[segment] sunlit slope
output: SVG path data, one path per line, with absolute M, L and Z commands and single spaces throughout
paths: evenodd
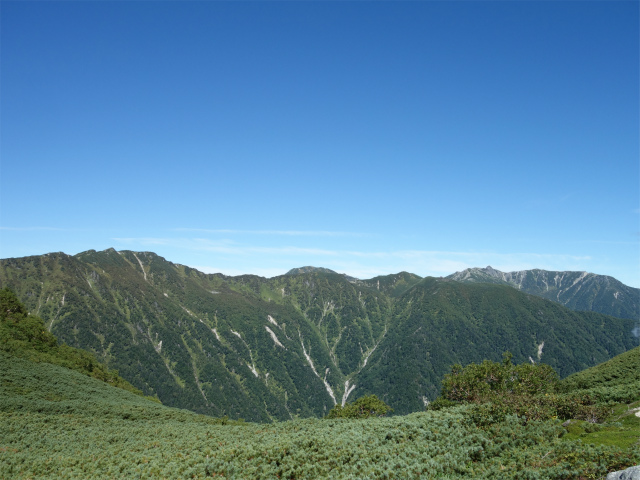
M 64 342 L 90 351 L 147 395 L 156 396 L 165 404 L 219 417 L 226 416 L 260 422 L 324 415 L 337 403 L 373 393 L 384 399 L 398 414 L 424 409 L 424 401 L 436 398 L 441 379 L 453 363 L 481 362 L 484 358 L 498 360 L 506 349 L 514 353 L 516 361 L 532 360 L 550 363 L 564 376 L 602 361 L 633 347 L 632 322 L 593 313 L 575 313 L 556 304 L 501 285 L 468 284 L 416 276 L 405 272 L 366 280 L 355 280 L 327 270 L 310 268 L 269 279 L 251 275 L 233 277 L 207 274 L 170 262 L 150 252 L 89 251 L 73 256 L 59 253 L 0 261 L 0 286 L 12 287 L 31 312 L 42 316 L 48 329 Z
M 184 419 L 203 418 L 189 411 L 172 409 L 151 400 L 119 388 L 112 387 L 106 383 L 61 366 L 40 362 L 34 362 L 12 356 L 0 351 L 0 412 L 6 412 L 80 415 L 92 417 L 133 419 L 140 418 L 180 418 Z
M 434 399 L 438 392 L 441 379 L 453 363 L 467 364 L 485 359 L 499 361 L 503 352 L 512 351 L 516 362 L 541 361 L 550 365 L 563 377 L 606 360 L 633 347 L 637 340 L 631 333 L 634 322 L 590 312 L 574 312 L 554 302 L 520 292 L 508 286 L 485 284 L 464 284 L 456 282 L 444 282 L 427 278 L 399 298 L 395 305 L 394 318 L 395 325 L 371 357 L 370 364 L 360 377 L 359 389 L 354 392 L 357 397 L 364 391 L 374 391 L 400 414 L 424 408 L 424 401 Z
M 362 284 L 374 289 L 384 292 L 395 298 L 400 296 L 422 280 L 422 278 L 414 274 L 406 272 L 399 272 L 401 273 L 379 276 L 367 280 L 363 280 Z
M 88 351 L 59 343 L 55 335 L 46 330 L 43 320 L 37 316 L 28 314 L 25 307 L 11 290 L 5 288 L 0 290 L 0 350 L 3 354 L 36 362 L 42 362 L 62 366 L 99 380 L 113 386 L 141 395 L 143 393 L 118 375 L 116 371 L 110 370 Z
M 0 280 L 15 289 L 31 310 L 37 312 L 47 321 L 47 326 L 66 343 L 91 350 L 147 394 L 156 395 L 165 403 L 216 416 L 226 415 L 258 421 L 323 415 L 344 397 L 348 376 L 354 375 L 384 332 L 389 318 L 390 300 L 383 294 L 354 286 L 339 275 L 282 276 L 270 281 L 256 276 L 229 277 L 203 274 L 187 267 L 170 263 L 154 254 L 108 250 L 103 252 L 90 251 L 73 257 L 61 253 L 3 261 Z
M 267 287 L 271 293 L 267 298 L 271 301 L 282 302 L 300 312 L 318 333 L 321 340 L 331 356 L 332 369 L 337 369 L 345 379 L 354 378 L 366 362 L 371 353 L 392 326 L 392 299 L 383 292 L 350 282 L 343 275 L 314 271 L 305 274 L 280 276 L 267 280 L 263 287 L 263 297 Z
M 509 285 L 524 292 L 542 297 L 559 303 L 574 310 L 583 311 L 592 311 L 622 318 L 640 319 L 640 289 L 627 286 L 613 277 L 585 272 L 573 271 L 549 271 L 537 269 L 509 272 L 502 272 L 489 267 L 484 268 L 473 268 L 452 274 L 447 279 L 468 283 L 495 283 Z
M 614 387 L 619 385 L 634 384 L 638 384 L 638 398 L 640 398 L 640 347 L 637 347 L 596 366 L 581 371 L 573 374 L 563 380 L 562 385 L 565 390 L 589 389 L 607 387 Z
M 275 328 L 268 320 L 269 315 L 280 320 L 281 307 L 234 291 L 220 279 L 168 262 L 152 254 L 125 252 L 121 254 L 110 250 L 102 252 L 88 252 L 77 257 L 58 254 L 23 259 L 13 270 L 5 269 L 13 278 L 7 282 L 13 286 L 31 310 L 38 312 L 47 322 L 48 327 L 65 343 L 90 350 L 148 395 L 158 395 L 163 403 L 217 416 L 227 415 L 261 421 L 289 417 L 288 408 L 293 414 L 317 415 L 333 405 L 320 379 L 295 371 L 306 367 L 301 348 L 295 348 L 300 342 L 297 328 L 300 318 L 296 313 L 286 322 L 292 333 L 287 336 L 295 339 L 294 349 L 283 332 L 278 332 L 282 348 L 276 344 L 265 327 Z M 302 322 L 299 335 L 307 338 L 307 347 L 311 348 L 314 337 L 308 334 L 307 324 Z M 288 365 L 293 372 L 291 376 L 284 365 Z
M 640 460 L 637 451 L 568 443 L 559 438 L 564 432 L 558 421 L 523 421 L 514 417 L 488 424 L 476 416 L 471 405 L 441 411 L 363 420 L 336 420 L 306 419 L 270 424 L 241 424 L 166 407 L 62 367 L 19 359 L 0 353 L 0 477 L 16 479 L 189 478 L 267 479 L 278 478 L 313 479 L 448 478 L 452 479 L 525 478 L 571 479 L 600 477 L 609 471 L 626 467 Z

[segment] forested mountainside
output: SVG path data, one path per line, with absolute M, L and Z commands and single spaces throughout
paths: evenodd
M 640 347 L 636 347 L 605 362 L 585 370 L 580 371 L 564 379 L 562 383 L 565 391 L 575 391 L 581 389 L 589 389 L 605 387 L 612 387 L 620 385 L 637 385 L 636 392 L 640 397 Z
M 585 311 L 593 311 L 621 318 L 640 319 L 640 289 L 635 288 L 625 285 L 613 277 L 584 272 L 570 271 L 548 271 L 536 269 L 504 273 L 489 266 L 485 268 L 474 268 L 455 273 L 445 278 L 455 281 L 473 283 L 494 283 L 510 285 L 524 292 L 555 301 L 574 310 Z
M 211 415 L 259 421 L 324 415 L 336 404 L 374 392 L 400 414 L 423 409 L 425 401 L 436 398 L 441 380 L 452 364 L 500 358 L 505 349 L 513 352 L 515 361 L 542 361 L 551 364 L 563 376 L 604 361 L 635 346 L 638 340 L 630 334 L 635 322 L 591 312 L 575 312 L 560 305 L 503 285 L 471 284 L 420 277 L 405 272 L 361 281 L 332 272 L 309 268 L 269 279 L 250 275 L 230 277 L 219 274 L 208 275 L 191 268 L 171 263 L 153 253 L 109 250 L 89 251 L 74 256 L 58 253 L 0 261 L 0 287 L 11 287 L 31 312 L 43 318 L 48 329 L 67 344 L 89 350 L 145 394 L 156 395 L 165 404 Z
M 104 382 L 112 386 L 140 395 L 141 392 L 119 376 L 116 372 L 110 371 L 88 351 L 59 344 L 57 339 L 51 332 L 47 331 L 42 319 L 34 315 L 28 314 L 25 307 L 11 290 L 5 288 L 0 290 L 0 352 L 8 357 L 28 359 L 33 362 L 59 365 Z
M 525 361 L 548 363 L 563 377 L 598 363 L 637 344 L 637 340 L 631 333 L 633 322 L 590 312 L 575 312 L 553 302 L 519 292 L 511 287 L 487 284 L 461 284 L 457 282 L 443 282 L 427 278 L 403 295 L 395 308 L 395 327 L 380 347 L 379 355 L 372 359 L 371 369 L 364 373 L 361 383 L 374 391 L 387 391 L 386 399 L 390 405 L 402 406 L 401 411 L 413 411 L 419 408 L 418 397 L 422 394 L 430 400 L 437 395 L 442 377 L 453 363 L 467 364 L 483 358 L 499 361 L 502 352 L 511 351 L 518 363 Z
M 535 406 L 536 419 L 496 412 L 487 404 L 464 404 L 414 413 L 408 416 L 325 419 L 301 419 L 270 424 L 247 423 L 209 417 L 164 406 L 60 366 L 29 361 L 0 351 L 0 478 L 22 479 L 45 478 L 165 478 L 170 479 L 241 478 L 264 479 L 282 478 L 309 479 L 395 478 L 506 479 L 541 478 L 552 480 L 573 480 L 604 477 L 609 471 L 622 470 L 639 462 L 640 419 L 633 414 L 640 408 L 640 391 L 635 383 L 619 383 L 606 390 L 580 390 L 578 396 L 584 400 L 583 392 L 599 403 L 590 406 L 595 412 L 607 412 L 598 425 L 581 419 L 585 409 L 575 408 L 575 392 L 544 394 L 553 388 L 545 382 L 537 393 L 524 399 Z M 613 359 L 614 368 L 597 368 L 597 373 L 587 370 L 583 374 L 595 381 L 628 368 L 629 360 L 637 367 L 637 358 Z M 506 408 L 521 406 L 522 398 L 505 393 Z M 523 365 L 530 374 L 547 367 Z M 515 367 L 497 364 L 506 369 Z

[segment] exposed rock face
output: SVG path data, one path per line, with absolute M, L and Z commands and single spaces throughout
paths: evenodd
M 640 480 L 640 466 L 633 466 L 626 469 L 626 470 L 609 473 L 606 478 L 606 480 Z
M 547 271 L 538 269 L 509 272 L 502 272 L 489 266 L 485 268 L 472 268 L 450 275 L 445 279 L 468 283 L 493 283 L 509 285 L 524 292 L 554 301 L 574 310 L 585 311 L 593 311 L 622 318 L 635 319 L 640 319 L 640 289 L 627 286 L 612 277 L 585 272 L 555 271 Z

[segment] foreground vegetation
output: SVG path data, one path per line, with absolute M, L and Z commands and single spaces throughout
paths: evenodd
M 619 455 L 627 448 L 632 457 L 640 452 L 640 419 L 636 414 L 640 409 L 640 346 L 595 367 L 585 370 L 560 381 L 554 371 L 546 364 L 528 364 L 514 365 L 511 361 L 511 355 L 506 353 L 502 363 L 487 361 L 466 366 L 455 365 L 443 381 L 442 394 L 436 401 L 429 405 L 429 410 L 440 410 L 463 404 L 470 406 L 469 415 L 477 425 L 488 425 L 501 422 L 510 415 L 516 415 L 521 422 L 566 420 L 562 425 L 568 429 L 566 440 L 580 440 L 586 443 L 620 447 Z
M 640 406 L 637 370 L 640 348 L 560 382 L 552 369 L 544 365 L 512 365 L 510 355 L 501 363 L 488 362 L 453 367 L 443 384 L 443 397 L 426 412 L 383 418 L 390 408 L 373 394 L 332 410 L 325 419 L 309 419 L 267 424 L 256 424 L 206 416 L 167 407 L 122 388 L 113 388 L 110 373 L 90 356 L 59 346 L 54 338 L 5 291 L 0 293 L 0 348 L 0 478 L 136 478 L 305 479 L 326 478 L 349 479 L 433 478 L 448 479 L 595 479 L 640 462 L 640 419 L 633 414 Z M 561 421 L 570 416 L 575 419 L 563 425 Z
M 66 367 L 105 382 L 113 386 L 141 395 L 142 392 L 120 377 L 116 371 L 109 369 L 96 359 L 94 355 L 86 351 L 59 343 L 56 337 L 46 329 L 44 322 L 40 317 L 29 314 L 26 308 L 9 288 L 0 289 L 0 352 L 4 352 L 13 356 L 27 359 L 36 362 L 45 362 Z
M 640 419 L 628 415 L 630 433 L 635 428 L 635 446 L 592 445 L 582 432 L 567 433 L 558 420 L 528 420 L 510 414 L 497 421 L 478 421 L 473 404 L 403 416 L 360 419 L 308 419 L 269 424 L 252 424 L 213 418 L 166 407 L 71 370 L 45 363 L 37 363 L 0 353 L 0 478 L 182 478 L 273 479 L 351 478 L 357 479 L 408 478 L 466 478 L 561 479 L 598 478 L 610 471 L 621 469 L 640 462 L 637 442 L 640 437 Z M 618 421 L 619 426 L 604 424 L 602 430 L 614 427 L 620 431 L 624 426 Z
M 514 414 L 526 420 L 575 419 L 599 423 L 609 417 L 616 402 L 628 403 L 640 398 L 640 382 L 636 379 L 637 373 L 632 374 L 626 370 L 640 365 L 640 347 L 606 363 L 560 382 L 554 370 L 549 365 L 525 363 L 515 366 L 511 361 L 511 353 L 506 353 L 502 363 L 485 360 L 480 364 L 471 364 L 464 368 L 455 364 L 443 380 L 442 395 L 429 407 L 435 410 L 463 403 L 475 404 L 474 412 L 481 419 L 492 421 Z M 576 385 L 587 387 L 578 389 Z

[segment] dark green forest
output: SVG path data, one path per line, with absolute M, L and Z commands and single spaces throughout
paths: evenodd
M 576 310 L 505 285 L 457 282 L 446 279 L 424 278 L 405 272 L 362 281 L 323 269 L 305 268 L 271 279 L 248 275 L 231 278 L 220 274 L 204 274 L 148 252 L 110 251 L 88 251 L 74 256 L 58 253 L 0 261 L 0 287 L 10 287 L 31 314 L 44 320 L 45 330 L 57 336 L 61 345 L 83 349 L 149 397 L 159 398 L 164 404 L 218 417 L 240 418 L 260 422 L 325 416 L 332 408 L 374 394 L 398 415 L 420 411 L 439 396 L 441 381 L 453 364 L 500 360 L 503 351 L 512 351 L 514 362 L 544 363 L 554 368 L 562 378 L 605 361 L 636 346 L 638 339 L 631 334 L 635 320 Z
M 44 362 L 35 362 L 0 352 L 0 477 L 17 479 L 128 478 L 314 479 L 319 478 L 353 479 L 430 478 L 457 479 L 514 479 L 530 478 L 562 480 L 595 479 L 640 462 L 640 419 L 632 413 L 640 408 L 640 392 L 636 386 L 617 382 L 618 395 L 634 393 L 633 400 L 603 400 L 608 414 L 597 423 L 559 418 L 540 419 L 495 409 L 492 403 L 466 402 L 403 416 L 384 417 L 379 415 L 349 418 L 301 419 L 265 424 L 239 422 L 167 407 L 74 370 Z M 601 379 L 611 376 L 610 369 L 582 373 L 599 385 L 588 392 L 595 396 L 603 393 Z M 471 386 L 487 381 L 487 376 L 477 375 L 477 364 L 451 370 L 472 377 Z M 636 347 L 632 357 L 627 356 L 613 369 L 628 369 L 640 353 Z M 499 387 L 505 398 L 523 393 L 511 383 Z M 484 370 L 519 369 L 520 365 L 506 366 L 499 364 Z M 353 404 L 369 407 L 380 403 L 357 399 Z M 546 376 L 548 368 L 527 366 L 526 371 L 541 369 Z M 532 395 L 545 395 L 546 387 Z

